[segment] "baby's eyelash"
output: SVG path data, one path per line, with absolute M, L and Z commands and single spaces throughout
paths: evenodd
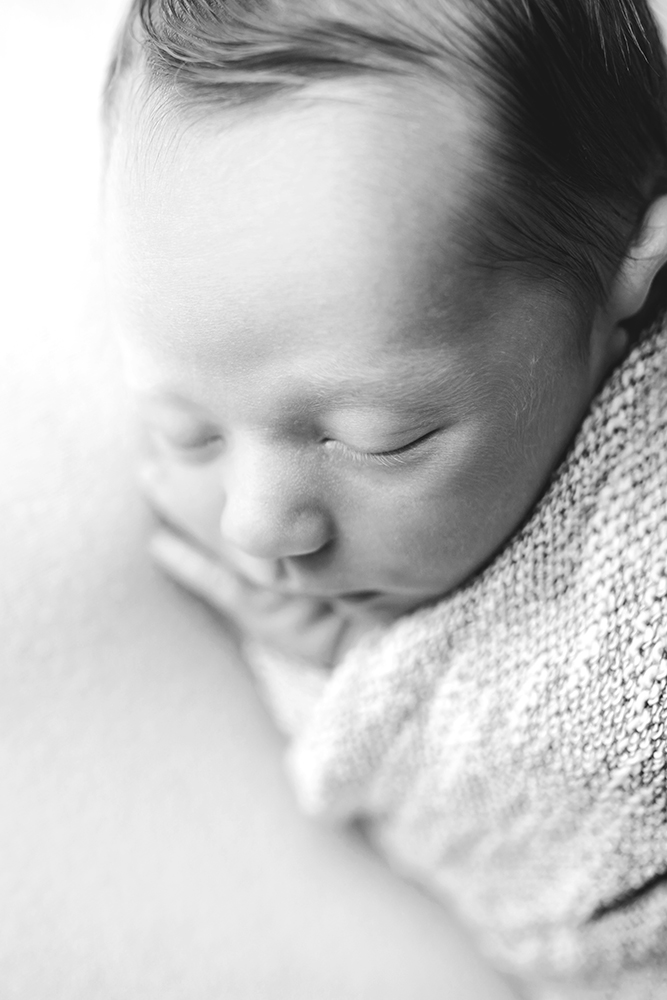
M 214 433 L 203 435 L 199 438 L 184 442 L 177 446 L 182 448 L 185 450 L 196 450 L 219 444 L 221 440 L 221 435 Z
M 328 439 L 324 442 L 331 447 L 344 452 L 346 456 L 358 463 L 367 464 L 371 462 L 387 467 L 397 466 L 404 463 L 408 454 L 416 450 L 428 440 L 437 433 L 437 428 L 398 448 L 380 452 L 368 452 L 358 451 L 334 439 Z

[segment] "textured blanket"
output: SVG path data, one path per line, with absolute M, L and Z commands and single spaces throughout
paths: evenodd
M 634 1000 L 667 996 L 667 335 L 661 322 L 644 338 L 598 394 L 568 454 L 530 518 L 488 568 L 450 596 L 366 637 L 329 676 L 305 665 L 283 663 L 255 648 L 248 655 L 281 724 L 292 736 L 287 760 L 301 804 L 309 813 L 339 821 L 360 820 L 372 841 L 396 868 L 413 876 L 457 908 L 494 962 L 532 986 L 530 995 L 596 996 Z

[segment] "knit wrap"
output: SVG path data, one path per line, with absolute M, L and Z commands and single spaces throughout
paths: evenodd
M 300 802 L 309 813 L 339 821 L 357 819 L 391 864 L 455 906 L 495 963 L 551 996 L 549 984 L 566 984 L 577 995 L 639 1000 L 667 995 L 667 335 L 662 321 L 633 350 L 596 397 L 566 457 L 528 521 L 484 571 L 444 599 L 364 638 L 329 676 L 304 668 L 308 691 L 292 724 L 288 764 Z M 296 704 L 299 670 L 255 650 L 251 659 L 273 701 Z

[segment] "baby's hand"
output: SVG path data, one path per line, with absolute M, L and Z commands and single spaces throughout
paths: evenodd
M 344 652 L 370 625 L 344 619 L 326 602 L 305 597 L 283 596 L 249 581 L 230 566 L 168 529 L 160 529 L 151 540 L 150 551 L 159 566 L 177 582 L 231 620 L 243 633 L 289 656 L 332 667 Z
M 203 482 L 197 472 L 162 458 L 145 461 L 140 476 L 146 500 L 162 522 L 162 526 L 152 540 L 151 551 L 158 565 L 179 584 L 204 601 L 238 627 L 244 636 L 254 638 L 286 655 L 328 666 L 336 662 L 354 641 L 378 622 L 341 615 L 330 603 L 320 599 L 279 595 L 264 584 L 252 559 L 252 573 L 238 555 L 232 560 L 225 555 L 219 532 L 221 501 L 212 485 Z
M 139 469 L 139 481 L 146 500 L 159 519 L 171 529 L 198 543 L 204 549 L 216 555 L 220 553 L 220 518 L 223 500 L 216 470 L 196 464 L 179 462 L 163 454 L 155 454 L 143 461 Z

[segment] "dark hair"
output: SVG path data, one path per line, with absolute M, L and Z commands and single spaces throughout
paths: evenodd
M 485 178 L 471 213 L 475 261 L 484 267 L 564 286 L 584 313 L 603 300 L 612 277 L 638 231 L 649 203 L 667 189 L 667 112 L 666 71 L 660 36 L 646 0 L 134 0 L 121 30 L 104 95 L 108 120 L 113 114 L 120 84 L 129 67 L 141 59 L 146 73 L 159 88 L 184 103 L 226 106 L 269 98 L 319 79 L 361 75 L 420 76 L 465 88 L 481 97 L 488 119 L 484 142 Z

